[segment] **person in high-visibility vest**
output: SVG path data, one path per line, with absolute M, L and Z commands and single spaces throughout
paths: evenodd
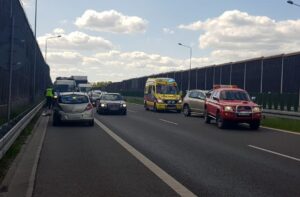
M 48 109 L 51 109 L 53 101 L 54 94 L 54 90 L 50 87 L 48 87 L 45 92 L 46 99 L 47 101 L 47 105 Z

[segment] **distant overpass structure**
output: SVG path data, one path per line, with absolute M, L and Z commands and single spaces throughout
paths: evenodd
M 45 88 L 52 83 L 50 78 L 49 67 L 46 63 L 39 47 L 22 6 L 19 0 L 1 0 L 0 3 L 0 80 L 0 123 L 7 119 L 7 113 L 10 104 L 11 108 L 11 117 L 12 117 L 29 107 L 33 107 L 43 96 Z M 36 67 L 34 67 L 35 55 L 35 45 L 37 45 L 36 56 Z
M 208 90 L 212 89 L 213 84 L 234 84 L 245 89 L 253 95 L 257 97 L 257 102 L 264 106 L 264 108 L 298 111 L 299 105 L 300 77 L 300 52 L 283 54 L 266 57 L 260 57 L 241 61 L 195 68 L 191 69 L 191 89 L 203 89 Z M 185 70 L 181 71 L 174 71 L 136 78 L 126 80 L 119 82 L 112 83 L 107 87 L 107 91 L 117 92 L 121 92 L 125 95 L 132 96 L 142 96 L 145 83 L 148 77 L 170 77 L 175 79 L 180 89 L 184 92 L 188 89 L 188 74 L 189 70 Z

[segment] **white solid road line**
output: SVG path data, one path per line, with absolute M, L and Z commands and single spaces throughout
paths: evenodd
M 260 127 L 262 128 L 274 131 L 282 132 L 296 135 L 300 135 L 300 133 L 290 131 L 279 129 L 272 128 L 263 126 Z
M 281 156 L 287 158 L 300 162 L 300 159 L 298 158 L 297 158 L 290 156 L 286 155 L 276 152 L 262 148 L 252 145 L 248 145 L 249 147 L 263 151 L 273 154 Z
M 95 123 L 99 126 L 109 135 L 123 147 L 136 158 L 164 182 L 169 186 L 178 194 L 181 196 L 192 197 L 197 196 L 189 190 L 184 186 L 172 177 L 158 166 L 137 150 L 117 135 L 111 130 L 102 123 L 99 120 L 95 119 Z
M 172 124 L 177 125 L 179 124 L 171 121 L 170 121 L 162 119 L 158 119 L 161 121 Z

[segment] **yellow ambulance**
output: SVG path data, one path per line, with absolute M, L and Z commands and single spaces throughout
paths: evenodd
M 146 110 L 150 109 L 154 111 L 176 110 L 179 114 L 181 112 L 182 106 L 182 102 L 181 95 L 178 89 L 177 84 L 175 80 L 171 78 L 148 78 L 145 85 L 144 94 L 144 106 Z

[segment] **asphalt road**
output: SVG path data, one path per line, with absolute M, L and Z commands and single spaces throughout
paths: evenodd
M 263 129 L 253 131 L 242 125 L 224 130 L 220 130 L 213 124 L 205 124 L 201 117 L 185 117 L 181 114 L 173 113 L 156 113 L 144 110 L 142 106 L 129 104 L 127 116 L 111 115 L 95 115 L 97 119 L 119 136 L 196 195 L 201 196 L 300 196 L 300 135 L 291 134 Z M 173 196 L 177 195 L 170 187 L 144 166 L 128 152 L 96 125 L 92 128 L 78 125 L 67 125 L 60 127 L 52 127 L 50 122 L 48 128 L 38 168 L 34 196 Z

